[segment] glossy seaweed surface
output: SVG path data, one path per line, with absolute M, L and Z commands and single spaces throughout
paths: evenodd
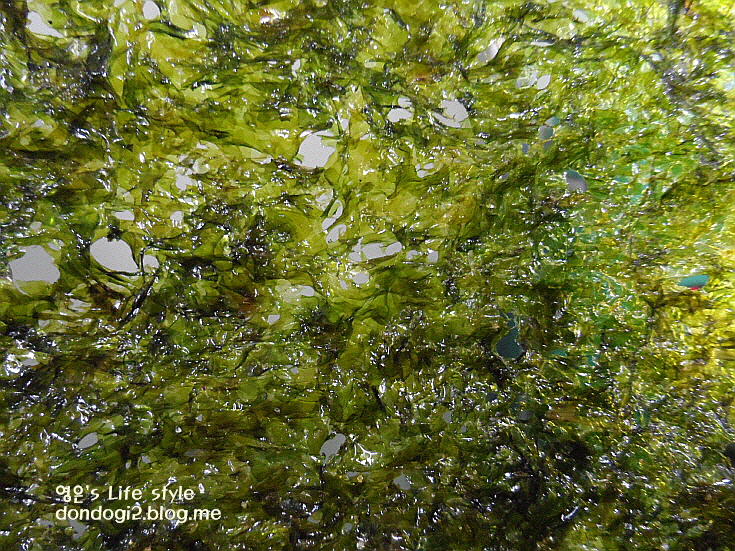
M 0 349 L 0 497 L 2 548 L 33 551 L 282 550 L 731 550 L 735 523 L 733 396 L 735 377 L 734 6 L 724 1 L 416 1 L 2 0 L 0 4 Z M 148 507 L 209 512 L 216 518 L 151 518 Z M 110 511 L 97 520 L 63 520 L 62 510 Z M 192 492 L 156 500 L 161 488 Z

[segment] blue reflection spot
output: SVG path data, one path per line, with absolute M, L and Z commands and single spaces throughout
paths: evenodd
M 678 284 L 680 286 L 688 287 L 691 289 L 698 289 L 703 287 L 707 284 L 709 280 L 709 276 L 705 274 L 697 274 L 682 279 Z
M 512 313 L 506 314 L 508 315 L 503 314 L 508 320 L 509 332 L 499 340 L 495 347 L 497 354 L 504 358 L 514 360 L 520 357 L 523 353 L 523 348 L 517 341 L 519 334 L 519 329 Z

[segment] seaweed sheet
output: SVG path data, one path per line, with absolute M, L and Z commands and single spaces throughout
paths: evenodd
M 735 243 L 733 5 L 728 1 L 417 1 L 3 0 L 0 4 L 0 327 L 3 368 L 0 374 L 0 539 L 8 550 L 516 550 L 731 550 L 735 523 L 733 399 Z

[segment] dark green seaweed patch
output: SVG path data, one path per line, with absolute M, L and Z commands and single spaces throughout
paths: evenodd
M 54 550 L 374 549 L 431 550 L 730 549 L 735 520 L 732 478 L 735 344 L 733 133 L 732 5 L 725 2 L 448 2 L 295 1 L 250 3 L 214 0 L 4 1 L 0 5 L 0 245 L 3 255 L 0 306 L 1 347 L 0 534 L 5 549 Z M 125 513 L 137 505 L 221 511 L 215 520 L 138 519 L 59 520 L 63 505 Z M 154 501 L 153 490 L 193 489 L 192 499 Z M 60 488 L 77 486 L 85 492 L 80 504 L 65 503 Z M 106 491 L 128 487 L 144 493 L 111 499 Z M 46 277 L 29 272 L 32 258 L 46 263 Z M 308 140 L 323 158 L 311 160 L 302 143 Z

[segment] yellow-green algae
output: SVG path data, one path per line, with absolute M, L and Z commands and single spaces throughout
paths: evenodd
M 732 457 L 735 240 L 733 6 L 725 1 L 578 1 L 421 2 L 160 0 L 152 1 L 3 0 L 0 4 L 0 199 L 4 279 L 0 287 L 0 324 L 5 361 L 1 377 L 0 537 L 4 548 L 32 550 L 516 550 L 731 549 L 735 523 Z M 95 521 L 73 526 L 56 519 L 58 485 L 196 489 L 196 499 L 180 507 L 220 508 L 217 522 Z M 54 283 L 11 281 L 11 264 L 30 246 L 43 246 L 61 272 Z M 94 259 L 89 246 L 103 238 L 127 242 L 140 269 L 136 274 L 111 272 Z M 325 167 L 307 168 L 298 153 L 305 136 L 318 132 L 334 150 Z M 516 359 L 499 356 L 496 345 L 508 334 L 511 315 L 523 353 Z M 678 283 L 694 273 L 709 276 L 703 289 L 684 288 Z M 459 101 L 469 115 L 452 120 L 445 102 Z M 337 434 L 345 441 L 334 454 L 322 447 Z M 388 117 L 391 110 L 408 106 L 409 117 Z M 103 504 L 112 510 L 135 505 L 126 500 Z M 28 26 L 33 18 L 48 26 L 41 32 Z

